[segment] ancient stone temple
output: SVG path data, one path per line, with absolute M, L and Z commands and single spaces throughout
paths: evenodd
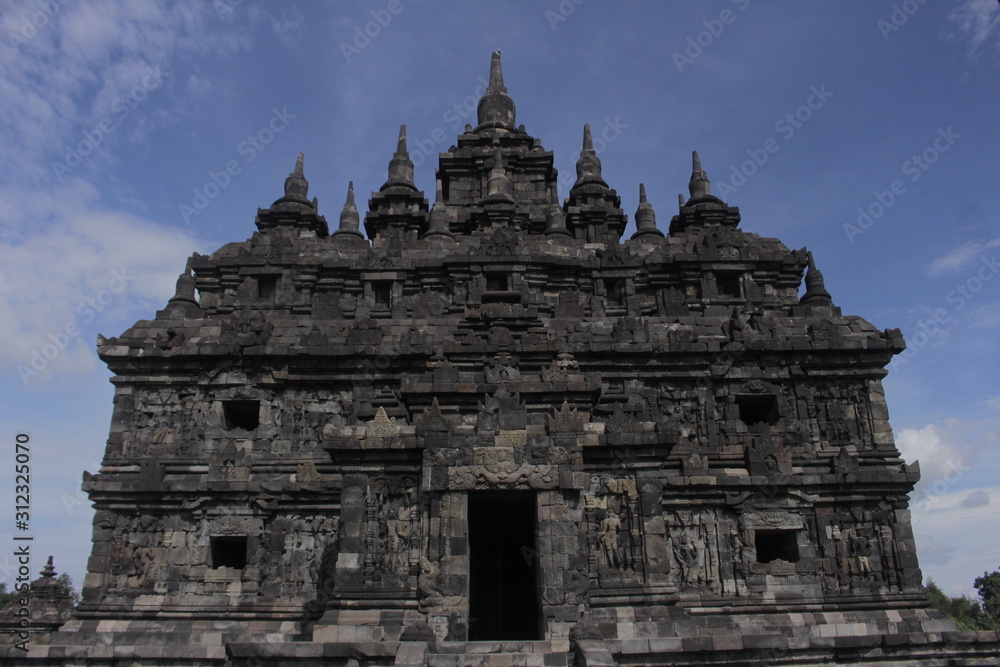
M 999 665 L 997 633 L 965 633 L 927 606 L 906 504 L 919 475 L 894 446 L 881 384 L 887 362 L 905 347 L 899 330 L 881 331 L 835 306 L 810 253 L 740 228 L 741 211 L 715 197 L 696 152 L 687 196 L 667 224 L 653 212 L 667 194 L 641 186 L 634 234 L 624 239 L 628 217 L 604 175 L 586 126 L 574 185 L 560 203 L 552 155 L 518 123 L 496 53 L 477 119 L 439 159 L 433 205 L 417 186 L 402 127 L 384 185 L 372 193 L 362 222 L 352 185 L 333 231 L 310 198 L 301 154 L 279 200 L 257 213 L 253 237 L 191 258 L 166 308 L 117 337 L 98 341 L 116 389 L 111 431 L 100 472 L 83 480 L 96 511 L 89 571 L 75 616 L 32 654 L 32 664 L 113 665 L 773 665 Z

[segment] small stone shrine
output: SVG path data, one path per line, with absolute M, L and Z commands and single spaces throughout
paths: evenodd
M 82 483 L 96 509 L 89 570 L 74 617 L 29 655 L 31 664 L 164 666 L 169 665 L 432 665 L 999 665 L 997 633 L 965 633 L 927 604 L 907 507 L 919 471 L 895 448 L 881 382 L 890 359 L 905 348 L 900 330 L 880 330 L 835 306 L 812 254 L 741 229 L 741 212 L 715 196 L 696 152 L 687 195 L 668 222 L 653 212 L 669 200 L 659 187 L 640 191 L 634 234 L 623 239 L 628 217 L 605 178 L 587 125 L 569 197 L 559 202 L 553 156 L 517 122 L 496 53 L 477 119 L 439 159 L 433 205 L 416 186 L 403 126 L 383 184 L 361 218 L 351 184 L 335 230 L 319 212 L 299 157 L 279 199 L 257 212 L 254 236 L 191 259 L 166 307 L 116 338 L 99 339 L 99 355 L 114 374 L 114 411 L 102 468 Z

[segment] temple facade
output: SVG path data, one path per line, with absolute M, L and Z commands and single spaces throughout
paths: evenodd
M 900 330 L 881 330 L 835 306 L 811 254 L 740 228 L 741 212 L 714 196 L 696 152 L 688 192 L 666 225 L 652 207 L 667 196 L 641 186 L 634 233 L 624 239 L 628 217 L 606 180 L 586 126 L 574 185 L 560 203 L 552 154 L 518 123 L 496 53 L 476 120 L 439 159 L 433 205 L 416 186 L 403 126 L 387 175 L 361 219 L 352 185 L 333 231 L 309 194 L 301 155 L 276 202 L 258 212 L 252 238 L 191 258 L 166 308 L 117 337 L 99 339 L 99 355 L 114 374 L 114 411 L 101 471 L 83 480 L 96 511 L 89 571 L 75 616 L 31 653 L 31 664 L 115 665 L 776 665 L 999 665 L 997 633 L 963 633 L 928 605 L 915 550 L 907 499 L 920 474 L 895 448 L 882 387 L 886 364 L 905 347 Z

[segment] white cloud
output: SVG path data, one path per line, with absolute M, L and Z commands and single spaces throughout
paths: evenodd
M 281 12 L 279 16 L 269 17 L 271 28 L 287 49 L 297 52 L 302 51 L 302 29 L 306 22 L 306 18 L 295 6 Z
M 951 437 L 947 429 L 931 424 L 919 429 L 903 429 L 896 434 L 896 443 L 907 462 L 919 461 L 922 475 L 922 483 L 940 480 L 958 480 L 969 467 L 969 453 Z
M 175 279 L 184 267 L 184 259 L 201 245 L 184 231 L 161 226 L 132 214 L 102 208 L 97 202 L 96 190 L 76 178 L 49 197 L 37 200 L 29 194 L 8 189 L 0 193 L 7 206 L 0 211 L 0 224 L 9 232 L 0 247 L 0 337 L 8 343 L 0 348 L 0 365 L 8 376 L 19 377 L 18 365 L 28 368 L 37 353 L 49 358 L 42 376 L 29 376 L 29 383 L 42 381 L 51 371 L 82 372 L 94 365 L 94 334 L 104 326 L 108 335 L 120 333 L 112 327 L 131 324 L 130 319 L 147 318 L 172 295 Z
M 986 572 L 1000 569 L 1000 487 L 993 486 L 953 492 L 934 497 L 927 511 L 913 513 L 913 523 L 917 544 L 917 553 L 925 578 L 932 578 L 949 596 L 968 595 L 974 598 L 978 597 L 973 585 L 975 578 Z M 972 503 L 966 502 L 971 496 L 977 500 Z
M 51 373 L 80 372 L 95 367 L 94 333 L 115 335 L 139 317 L 145 318 L 164 305 L 187 256 L 201 244 L 188 233 L 107 205 L 117 182 L 102 169 L 116 162 L 123 143 L 145 141 L 155 119 L 183 117 L 187 104 L 188 86 L 172 80 L 192 56 L 227 53 L 246 47 L 249 39 L 239 26 L 219 21 L 210 3 L 193 0 L 166 3 L 153 0 L 75 0 L 71 3 L 55 3 L 58 11 L 14 48 L 0 47 L 0 152 L 5 158 L 0 168 L 0 265 L 0 335 L 6 343 L 0 350 L 0 366 L 8 377 L 18 378 L 17 365 L 27 365 L 42 351 L 59 349 L 45 365 L 45 374 L 30 381 L 42 383 Z M 0 24 L 8 30 L 21 31 L 22 18 L 17 7 L 0 9 Z M 102 181 L 86 179 L 92 173 L 102 173 Z
M 991 303 L 982 305 L 970 311 L 967 316 L 968 325 L 970 329 L 981 329 L 994 330 L 1000 327 L 1000 303 Z M 995 344 L 995 341 L 990 342 Z
M 215 18 L 210 3 L 187 0 L 167 4 L 146 0 L 80 0 L 64 5 L 58 2 L 59 12 L 15 49 L 0 47 L 0 153 L 5 156 L 0 175 L 5 181 L 36 184 L 52 181 L 51 161 L 64 158 L 69 149 L 107 118 L 117 118 L 116 101 L 127 100 L 152 69 L 161 71 L 164 84 L 169 86 L 174 63 L 178 58 L 209 53 L 228 53 L 247 47 L 249 37 Z M 113 139 L 104 142 L 94 154 L 107 154 L 111 144 L 124 139 L 138 140 L 145 136 L 131 125 L 126 132 L 114 133 Z M 19 31 L 21 17 L 12 11 L 0 18 L 0 25 Z M 171 114 L 183 114 L 186 106 L 182 97 L 170 101 Z
M 919 429 L 909 428 L 896 432 L 896 443 L 903 457 L 909 462 L 920 461 L 921 477 L 911 498 L 911 509 L 916 513 L 931 511 L 936 507 L 939 499 L 970 485 L 973 477 L 981 477 L 985 466 L 998 466 L 998 462 L 993 455 L 1000 440 L 1000 419 L 993 417 L 971 420 L 951 418 L 939 424 L 929 424 Z
M 971 241 L 964 243 L 943 256 L 933 260 L 928 269 L 928 274 L 934 278 L 949 273 L 958 273 L 966 269 L 971 268 L 980 262 L 982 258 L 988 254 L 991 249 L 1000 247 L 1000 239 L 993 239 L 986 241 Z
M 996 52 L 1000 54 L 1000 42 L 997 38 L 1000 33 L 1000 4 L 995 0 L 966 0 L 950 11 L 948 18 L 952 28 L 946 32 L 946 36 L 950 38 L 961 36 L 968 41 L 967 53 L 970 58 L 976 58 L 987 44 L 993 41 Z

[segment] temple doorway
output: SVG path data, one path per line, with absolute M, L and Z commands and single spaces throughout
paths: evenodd
M 540 639 L 541 618 L 539 600 L 538 556 L 536 549 L 537 515 L 535 494 L 530 492 L 470 492 L 468 503 L 470 578 L 470 612 L 469 639 L 474 641 L 491 640 L 529 640 Z

